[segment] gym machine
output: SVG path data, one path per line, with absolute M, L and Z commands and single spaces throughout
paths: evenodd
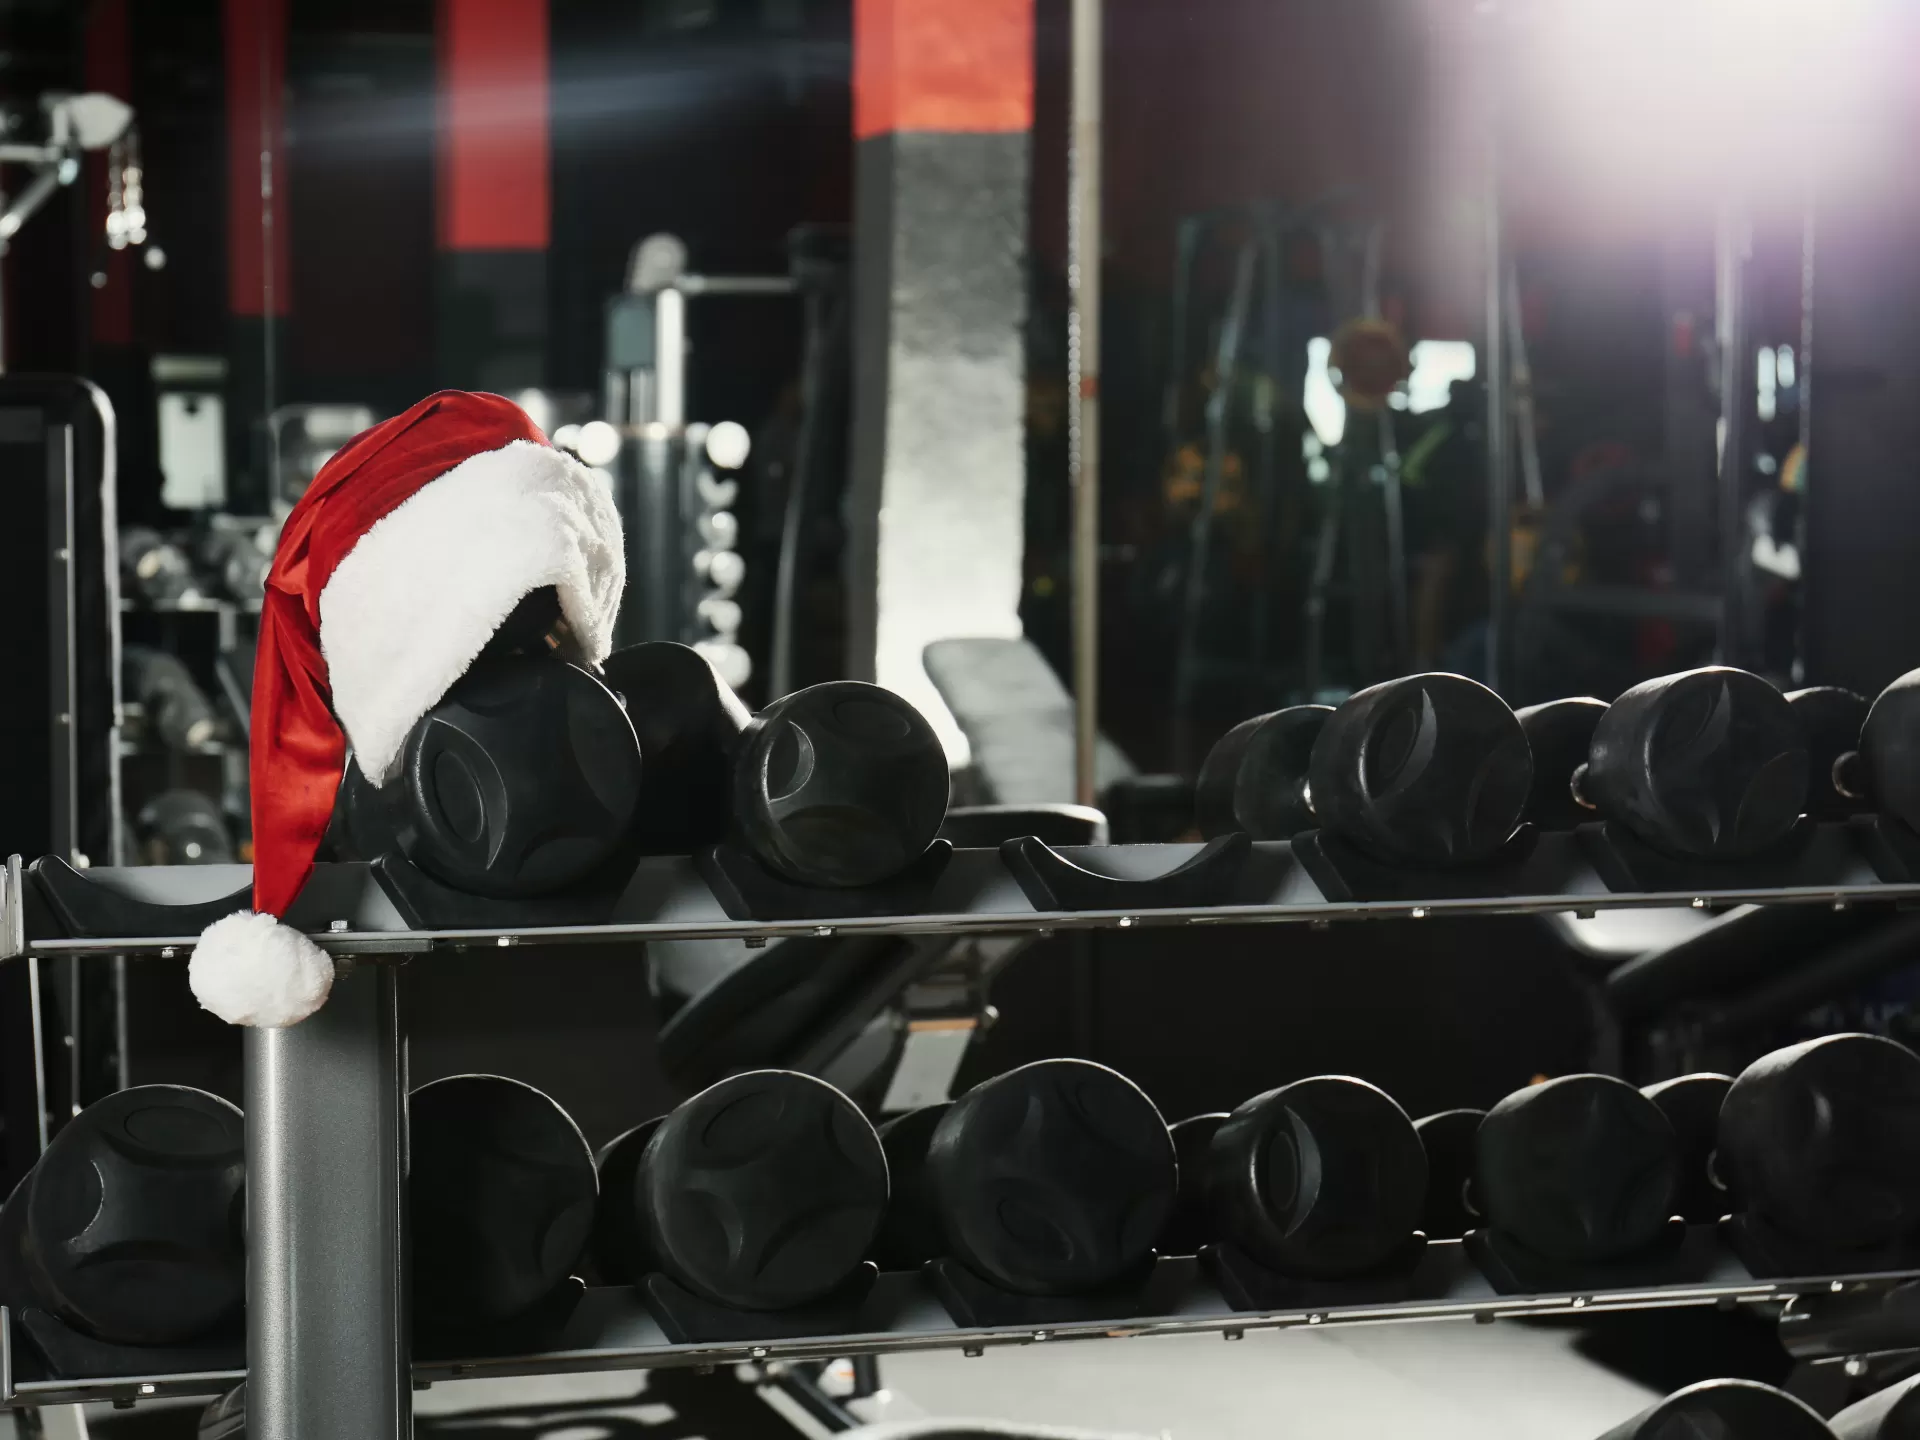
M 0 473 L 7 481 L 10 521 L 0 528 L 0 603 L 10 622 L 0 643 L 0 672 L 8 677 L 7 702 L 0 716 L 0 818 L 11 844 L 29 844 L 76 866 L 119 863 L 128 855 L 121 820 L 119 571 L 115 556 L 114 414 L 102 391 L 82 380 L 54 377 L 0 376 Z M 0 1027 L 4 1027 L 4 1158 L 6 1175 L 17 1180 L 53 1132 L 89 1100 L 121 1084 L 125 1029 L 123 965 L 79 966 L 36 961 L 0 975 Z
M 751 442 L 745 428 L 730 421 L 711 426 L 688 422 L 688 327 L 691 301 L 712 297 L 800 299 L 804 318 L 800 427 L 788 480 L 773 586 L 771 652 L 766 675 L 768 693 L 775 698 L 795 688 L 795 606 L 807 572 L 819 562 L 809 552 L 818 514 L 836 505 L 846 444 L 834 421 L 846 413 L 850 306 L 847 239 L 838 231 L 805 227 L 790 236 L 791 274 L 784 276 L 712 276 L 690 271 L 686 246 L 674 235 L 656 234 L 638 242 L 630 258 L 626 291 L 607 303 L 602 407 L 606 420 L 597 426 L 564 427 L 555 439 L 590 463 L 612 466 L 615 493 L 630 539 L 628 596 L 618 631 L 623 643 L 671 639 L 701 648 L 735 687 L 746 685 L 755 667 L 738 640 L 743 618 L 739 596 L 746 572 L 735 505 Z

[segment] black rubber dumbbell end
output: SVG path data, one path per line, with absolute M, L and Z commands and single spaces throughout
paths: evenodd
M 1552 1079 L 1511 1094 L 1490 1110 L 1476 1133 L 1474 1186 L 1488 1226 L 1544 1257 L 1562 1262 L 1602 1262 L 1631 1256 L 1656 1243 L 1673 1215 L 1680 1168 L 1679 1146 L 1673 1128 L 1656 1104 L 1624 1081 L 1605 1075 L 1579 1074 Z
M 1210 839 L 1238 831 L 1256 840 L 1286 840 L 1318 824 L 1308 796 L 1308 769 L 1314 743 L 1333 707 L 1318 705 L 1301 705 L 1254 717 L 1233 727 L 1215 745 L 1203 762 L 1195 788 L 1195 817 L 1203 837 Z
M 1722 1379 L 1703 1381 L 1668 1396 L 1622 1424 L 1605 1432 L 1598 1440 L 1734 1440 L 1833 1440 L 1834 1432 L 1803 1402 L 1771 1386 L 1749 1380 Z
M 431 1325 L 463 1331 L 498 1324 L 526 1313 L 553 1294 L 573 1272 L 593 1234 L 598 1188 L 592 1153 L 576 1124 L 556 1102 L 535 1087 L 499 1075 L 460 1075 L 420 1086 L 409 1098 L 409 1194 L 415 1311 Z
M 1889 1039 L 1865 1034 L 1840 1034 L 1812 1040 L 1769 1053 L 1742 1072 L 1727 1093 L 1720 1112 L 1718 1158 L 1720 1176 L 1746 1211 L 1806 1245 L 1846 1251 L 1911 1241 L 1920 1230 L 1920 1055 Z
M 1511 709 L 1493 690 L 1463 676 L 1435 673 L 1389 681 L 1356 692 L 1323 722 L 1308 764 L 1312 806 L 1323 827 L 1388 863 L 1445 867 L 1487 861 L 1510 839 L 1521 819 L 1532 787 L 1532 761 L 1525 735 Z
M 1244 1102 L 1220 1125 L 1208 1149 L 1206 1186 L 1210 1215 L 1216 1234 L 1279 1273 L 1311 1278 L 1346 1278 L 1378 1269 L 1404 1249 L 1420 1224 L 1427 1194 L 1427 1160 L 1417 1132 L 1402 1108 L 1375 1085 L 1350 1077 L 1322 1075 L 1279 1087 Z
M 1059 1059 L 1034 1062 L 983 1082 L 953 1102 L 936 1129 L 926 1157 L 930 1186 L 947 1241 L 947 1253 L 991 1283 L 1013 1293 L 1038 1296 L 1083 1294 L 1125 1279 L 1148 1264 L 1176 1200 L 1177 1171 L 1172 1139 L 1159 1111 L 1137 1086 L 1112 1070 L 1088 1061 Z
M 683 1103 L 661 1122 L 642 1152 L 634 1188 L 648 1253 L 665 1274 L 708 1300 L 740 1310 L 768 1311 L 792 1308 L 821 1299 L 845 1281 L 871 1250 L 888 1202 L 888 1171 L 880 1141 L 871 1124 L 847 1096 L 820 1079 L 791 1071 L 765 1070 L 730 1076 Z

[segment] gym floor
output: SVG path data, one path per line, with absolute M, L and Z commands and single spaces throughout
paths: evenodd
M 1591 1440 L 1662 1393 L 1582 1354 L 1588 1331 L 1510 1324 L 1423 1323 L 1295 1333 L 1253 1332 L 1236 1345 L 1210 1336 L 998 1349 L 974 1359 L 950 1351 L 883 1357 L 883 1397 L 866 1405 L 875 1440 L 891 1432 L 971 1420 L 1051 1427 L 1090 1437 L 1190 1437 L 1220 1440 Z M 415 1395 L 420 1434 L 460 1440 L 751 1440 L 792 1433 L 744 1388 L 713 1380 L 720 1403 L 695 1416 L 677 1412 L 666 1393 L 685 1384 L 627 1373 L 446 1383 Z M 98 1440 L 191 1440 L 197 1407 L 150 1406 L 134 1412 L 89 1410 L 89 1431 Z

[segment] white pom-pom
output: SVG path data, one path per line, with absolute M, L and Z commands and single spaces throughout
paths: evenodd
M 291 1026 L 313 1014 L 326 1002 L 335 974 L 333 959 L 305 934 L 281 923 L 273 915 L 242 911 L 216 921 L 204 931 L 189 961 L 189 985 L 201 1006 L 231 1024 L 271 1028 Z

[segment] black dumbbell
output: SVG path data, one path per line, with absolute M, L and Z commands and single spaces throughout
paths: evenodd
M 1631 1419 L 1605 1432 L 1598 1440 L 1734 1440 L 1833 1440 L 1834 1434 L 1816 1412 L 1797 1399 L 1771 1386 L 1749 1380 L 1723 1379 L 1697 1383 L 1662 1399 Z
M 1492 1108 L 1478 1128 L 1475 1145 L 1474 1192 L 1488 1228 L 1549 1259 L 1568 1262 L 1601 1262 L 1630 1256 L 1656 1243 L 1672 1217 L 1680 1167 L 1678 1143 L 1672 1127 L 1656 1103 L 1623 1081 L 1594 1073 L 1560 1077 L 1516 1092 Z
M 599 1234 L 624 1234 L 632 1243 L 596 1247 L 607 1280 L 630 1283 L 647 1270 L 660 1272 L 701 1297 L 739 1310 L 778 1311 L 819 1301 L 848 1279 L 871 1249 L 889 1200 L 887 1164 L 875 1129 L 847 1097 L 826 1082 L 796 1072 L 766 1070 L 730 1076 L 683 1103 L 643 1135 L 629 1134 L 625 1157 L 616 1158 L 619 1142 L 602 1157 L 607 1186 Z
M 1729 1203 L 1725 1188 L 1718 1178 L 1716 1160 L 1720 1109 L 1733 1082 L 1728 1075 L 1704 1072 L 1681 1076 L 1643 1088 L 1643 1093 L 1658 1106 L 1674 1130 L 1679 1147 L 1681 1166 L 1674 1211 L 1690 1224 L 1712 1224 L 1728 1213 Z
M 1532 783 L 1532 762 L 1523 731 L 1510 708 L 1491 689 L 1456 674 L 1423 674 L 1390 681 L 1356 692 L 1325 720 L 1311 752 L 1309 779 L 1312 805 L 1323 827 L 1389 863 L 1441 866 L 1486 861 L 1510 838 L 1522 816 Z
M 1558 700 L 1523 708 L 1515 712 L 1526 737 L 1533 760 L 1533 779 L 1524 817 L 1542 830 L 1563 831 L 1599 818 L 1576 787 L 1575 776 L 1587 763 L 1593 734 L 1608 706 L 1597 698 L 1583 697 Z
M 649 1254 L 637 1207 L 632 1203 L 639 1165 L 645 1148 L 664 1117 L 660 1115 L 628 1130 L 606 1144 L 594 1157 L 599 1192 L 591 1243 L 591 1253 L 600 1276 L 630 1281 L 650 1267 Z
M 1836 1440 L 1920 1440 L 1920 1375 L 1892 1385 L 1849 1406 L 1835 1415 L 1829 1423 Z
M 640 854 L 686 854 L 724 839 L 728 823 L 732 749 L 752 715 L 699 651 L 673 642 L 646 642 L 615 651 L 601 666 L 606 685 L 622 699 L 639 741 L 643 767 L 631 833 Z
M 1207 1202 L 1205 1182 L 1207 1157 L 1214 1136 L 1228 1116 L 1226 1112 L 1211 1112 L 1190 1117 L 1169 1127 L 1176 1158 L 1178 1182 L 1175 1206 L 1156 1246 L 1163 1254 L 1192 1255 L 1216 1238 Z
M 1258 840 L 1285 840 L 1318 824 L 1307 796 L 1308 768 L 1313 745 L 1333 707 L 1303 704 L 1252 718 L 1233 727 L 1212 747 L 1201 768 L 1195 790 L 1195 817 L 1202 835 L 1210 839 L 1238 831 Z
M 1174 1203 L 1178 1178 L 1172 1140 L 1156 1107 L 1134 1084 L 1108 1068 L 1082 1060 L 1037 1061 L 981 1083 L 953 1102 L 936 1127 L 926 1157 L 927 1186 L 950 1256 L 1004 1290 L 1037 1296 L 1078 1294 L 1121 1280 L 1147 1265 Z
M 1912 671 L 1891 682 L 1873 701 L 1861 728 L 1857 752 L 1836 757 L 1831 772 L 1837 791 L 1846 799 L 1869 803 L 1883 815 L 1893 817 L 1912 829 L 1920 829 L 1920 670 Z
M 754 718 L 739 740 L 733 771 L 733 816 L 740 839 L 772 870 L 802 884 L 833 887 L 869 886 L 893 877 L 919 859 L 936 837 L 949 801 L 950 773 L 938 735 L 914 705 L 887 689 L 859 682 L 835 681 L 808 687 L 777 700 Z
M 1767 1054 L 1743 1071 L 1727 1093 L 1719 1115 L 1718 1166 L 1722 1180 L 1747 1213 L 1793 1239 L 1813 1247 L 1845 1251 L 1875 1247 L 1910 1239 L 1920 1230 L 1920 1057 L 1890 1039 L 1847 1033 L 1808 1041 Z
M 623 706 L 607 687 L 584 669 L 553 657 L 495 654 L 481 657 L 407 735 L 398 775 L 378 792 L 398 848 L 423 871 L 461 892 L 499 898 L 545 895 L 584 878 L 622 846 L 634 818 L 641 782 L 640 747 Z
M 1430 1115 L 1414 1122 L 1426 1156 L 1428 1177 L 1421 1227 L 1432 1239 L 1457 1239 L 1483 1221 L 1472 1191 L 1476 1133 L 1487 1112 L 1464 1107 Z
M 179 788 L 162 791 L 143 805 L 134 823 L 133 830 L 142 860 L 149 864 L 225 864 L 234 862 L 234 847 L 224 814 L 217 800 L 197 790 Z
M 1785 839 L 1805 808 L 1808 786 L 1807 748 L 1790 706 L 1774 685 L 1755 675 L 1727 667 L 1708 667 L 1647 681 L 1624 692 L 1601 717 L 1593 736 L 1588 765 L 1579 782 L 1580 794 L 1610 820 L 1617 821 L 1648 844 L 1676 856 L 1720 860 L 1752 856 Z
M 1841 786 L 1842 758 L 1857 754 L 1869 710 L 1868 702 L 1856 692 L 1839 687 L 1809 687 L 1787 693 L 1785 697 L 1799 726 L 1809 755 L 1807 813 L 1817 820 L 1842 820 L 1867 809 L 1865 798 Z
M 151 1085 L 128 1088 L 94 1103 L 60 1130 L 0 1211 L 8 1305 L 41 1307 L 82 1332 L 111 1343 L 158 1346 L 190 1342 L 239 1317 L 245 1291 L 244 1214 L 245 1151 L 242 1112 L 220 1098 L 185 1086 Z
M 574 1271 L 592 1234 L 597 1188 L 592 1153 L 571 1117 L 543 1092 L 517 1081 L 493 1075 L 461 1075 L 429 1083 L 413 1092 L 409 1101 L 409 1196 L 415 1311 L 428 1325 L 467 1331 L 522 1316 L 553 1294 Z
M 945 1243 L 927 1186 L 926 1153 L 938 1124 L 950 1107 L 946 1101 L 899 1115 L 880 1126 L 878 1132 L 888 1168 L 890 1191 L 887 1214 L 873 1245 L 872 1258 L 884 1270 L 912 1270 L 945 1252 Z
M 1322 1076 L 1298 1081 L 1258 1095 L 1237 1107 L 1215 1133 L 1207 1153 L 1205 1180 L 1210 1217 L 1217 1235 L 1281 1274 L 1340 1279 L 1377 1269 L 1405 1247 L 1420 1223 L 1427 1187 L 1427 1158 L 1411 1121 L 1399 1105 L 1378 1088 L 1352 1077 Z

